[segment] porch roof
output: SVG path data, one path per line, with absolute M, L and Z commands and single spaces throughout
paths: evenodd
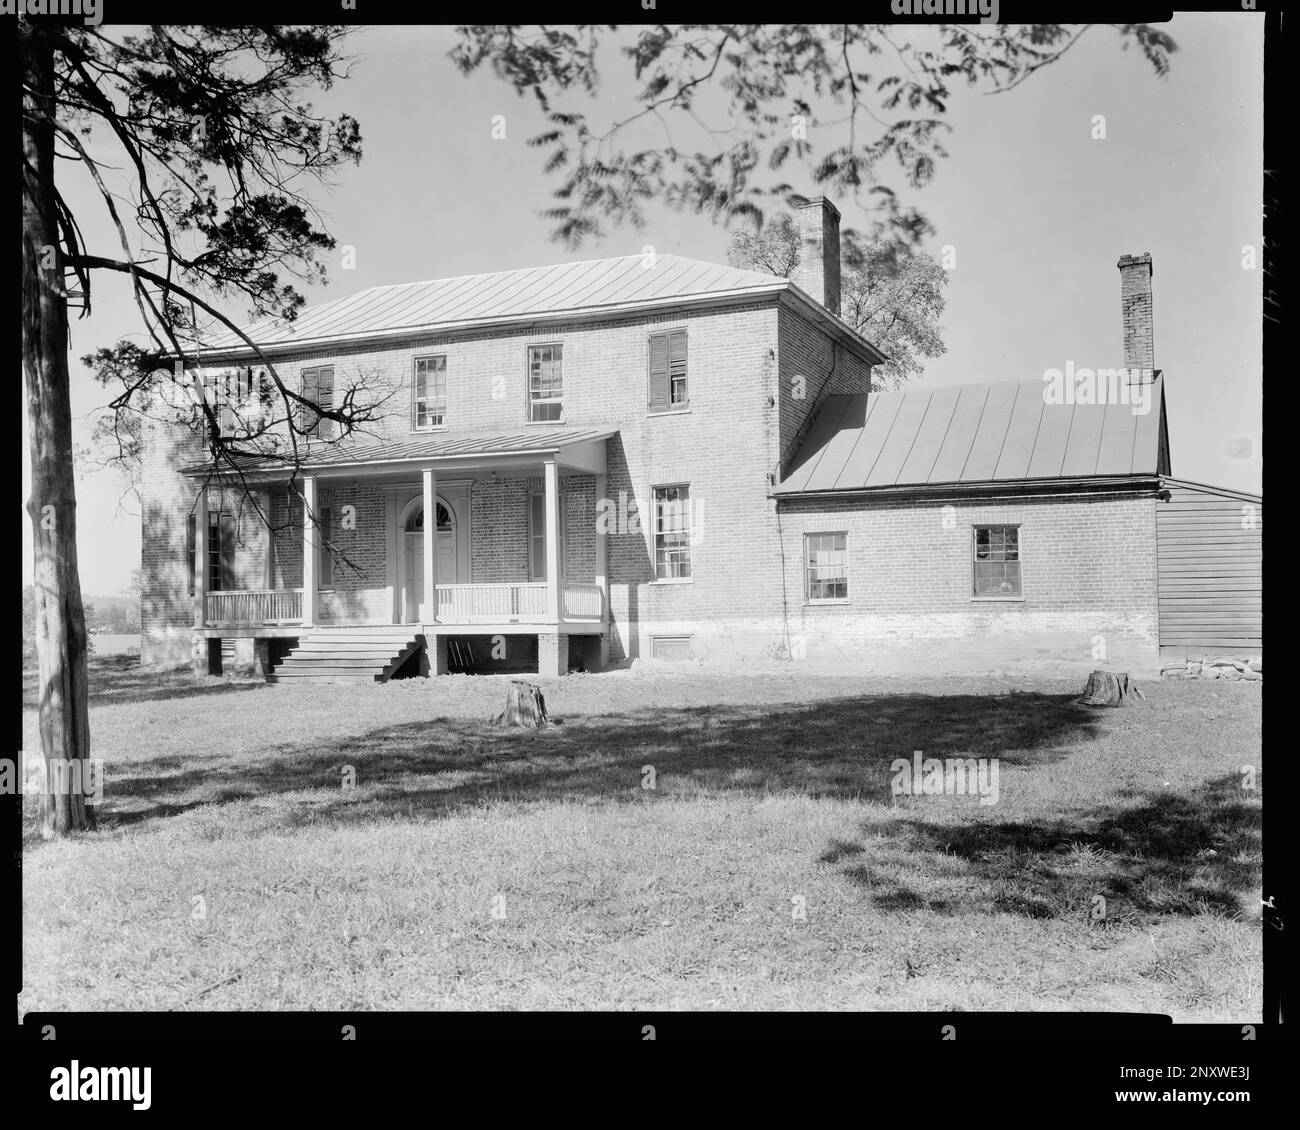
M 368 467 L 396 467 L 448 460 L 467 461 L 514 460 L 552 456 L 564 463 L 566 454 L 577 461 L 594 446 L 619 433 L 613 425 L 558 426 L 533 425 L 507 430 L 472 430 L 427 434 L 390 442 L 311 443 L 299 464 L 300 471 L 308 473 Z M 291 467 L 287 458 L 267 457 L 236 460 L 239 473 L 253 476 L 284 473 Z M 183 473 L 195 477 L 208 474 L 211 468 L 205 464 L 186 467 Z

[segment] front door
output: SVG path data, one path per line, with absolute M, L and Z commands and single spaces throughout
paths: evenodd
M 405 534 L 405 598 L 404 602 L 405 620 L 409 623 L 422 622 L 423 588 L 423 532 Z
M 404 569 L 405 573 L 404 595 L 404 612 L 406 623 L 426 622 L 433 619 L 432 607 L 425 599 L 423 588 L 423 567 L 424 555 L 423 530 L 405 533 Z M 454 528 L 444 528 L 437 531 L 438 557 L 437 584 L 457 584 L 457 554 Z

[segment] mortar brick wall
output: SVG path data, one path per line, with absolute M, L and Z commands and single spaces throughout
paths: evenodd
M 836 343 L 819 327 L 798 311 L 783 306 L 778 313 L 779 343 L 779 440 L 774 462 L 783 468 L 797 450 L 798 441 L 826 396 L 838 394 L 862 394 L 871 392 L 871 367 L 861 355 L 841 343 Z
M 817 660 L 888 669 L 907 667 L 936 671 L 1031 669 L 1058 664 L 1087 669 L 1103 667 L 1148 672 L 1158 669 L 1158 610 L 1154 498 L 1109 494 L 1053 499 L 1028 497 L 954 503 L 850 499 L 782 502 L 791 649 Z M 986 524 L 1019 525 L 1023 601 L 972 600 L 972 526 Z M 805 603 L 804 535 L 846 531 L 849 575 L 849 603 L 814 605 Z
M 322 480 L 318 487 L 317 508 L 330 507 L 330 539 L 335 547 L 332 590 L 321 590 L 319 596 L 319 620 L 324 624 L 385 623 L 392 621 L 392 598 L 388 583 L 388 555 L 387 500 L 382 488 L 362 482 Z M 296 558 L 301 582 L 302 541 L 299 536 Z
M 194 614 L 193 598 L 189 594 L 190 561 L 187 551 L 188 515 L 193 512 L 197 489 L 178 469 L 201 458 L 199 441 L 182 422 L 163 420 L 164 409 L 155 403 L 142 414 L 141 479 L 141 662 L 145 665 L 170 665 L 190 660 Z

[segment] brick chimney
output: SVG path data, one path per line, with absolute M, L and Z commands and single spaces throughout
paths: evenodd
M 1142 371 L 1141 381 L 1151 381 L 1154 370 L 1152 283 L 1153 268 L 1151 253 L 1145 252 L 1139 255 L 1122 255 L 1117 263 L 1121 277 L 1121 296 L 1123 329 L 1124 363 L 1127 369 L 1137 369 Z
M 841 284 L 840 213 L 830 199 L 820 196 L 809 200 L 797 210 L 796 218 L 799 241 L 799 262 L 790 278 L 794 284 L 836 316 L 840 315 Z

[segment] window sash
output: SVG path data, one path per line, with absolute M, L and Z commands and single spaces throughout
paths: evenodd
M 691 516 L 689 486 L 684 483 L 654 488 L 654 533 L 655 577 L 660 580 L 686 579 L 692 577 L 691 556 Z
M 234 588 L 235 523 L 233 514 L 209 510 L 206 551 L 207 591 L 224 591 Z M 197 517 L 193 512 L 187 516 L 186 535 L 186 559 L 188 564 L 187 596 L 195 596 L 195 569 L 197 550 Z
M 849 595 L 848 576 L 847 534 L 843 532 L 805 535 L 805 553 L 806 599 L 811 602 L 847 600 Z
M 541 346 L 529 346 L 528 359 L 529 419 L 534 422 L 558 422 L 563 416 L 563 383 L 562 344 L 552 344 Z
M 973 526 L 972 549 L 972 595 L 977 596 L 1019 597 L 1023 595 L 1023 590 L 1018 526 Z
M 416 358 L 412 400 L 412 425 L 415 430 L 426 430 L 446 426 L 447 396 L 446 355 Z
M 234 572 L 234 560 L 236 536 L 235 515 L 228 512 L 210 511 L 207 547 L 208 591 L 229 591 L 235 587 Z

